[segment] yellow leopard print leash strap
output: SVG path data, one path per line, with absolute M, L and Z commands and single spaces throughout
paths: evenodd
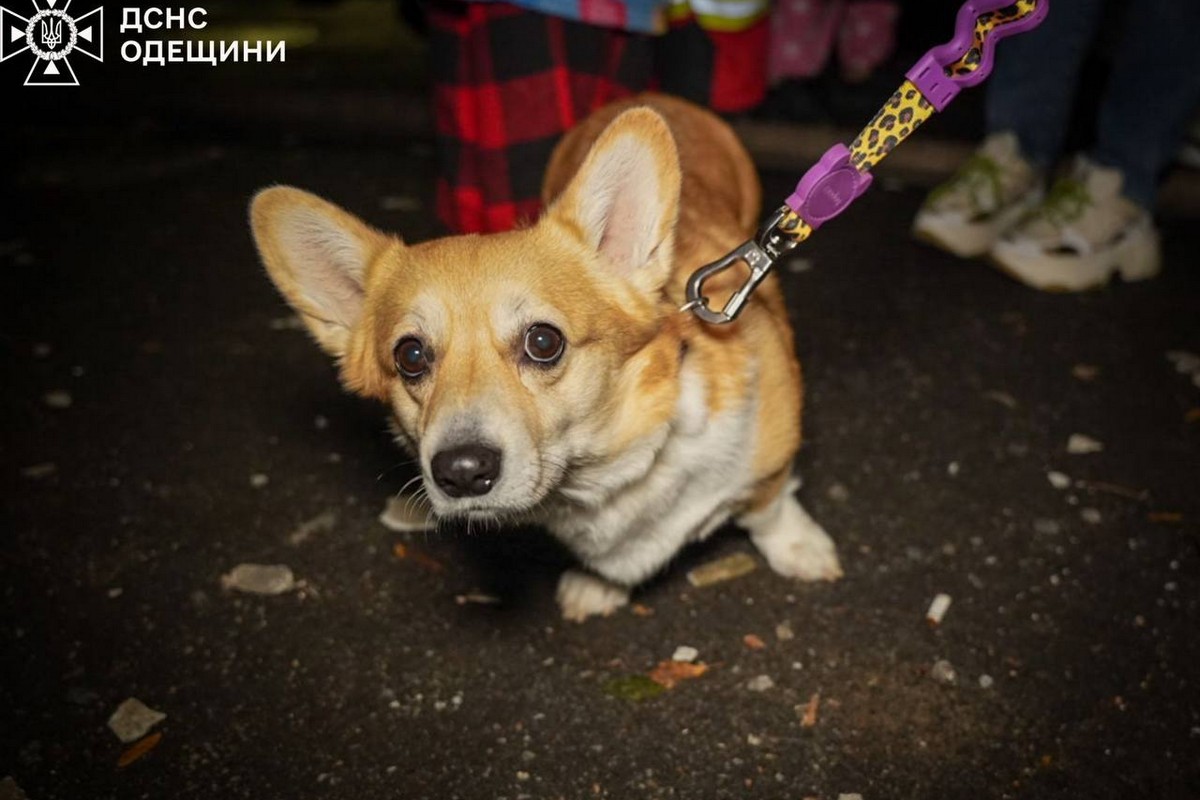
M 835 144 L 803 177 L 784 205 L 775 211 L 755 237 L 721 259 L 699 269 L 688 279 L 687 300 L 681 311 L 691 311 L 707 323 L 722 324 L 733 321 L 777 260 L 806 239 L 822 224 L 841 213 L 871 185 L 871 170 L 937 111 L 943 110 L 963 88 L 979 84 L 991 73 L 996 43 L 1002 38 L 1037 27 L 1048 12 L 1049 0 L 969 0 L 958 11 L 955 38 L 930 50 L 908 72 L 904 82 L 849 145 Z M 705 279 L 732 266 L 739 261 L 746 263 L 751 275 L 719 312 L 710 308 L 702 290 Z

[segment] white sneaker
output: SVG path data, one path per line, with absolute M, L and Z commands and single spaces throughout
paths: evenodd
M 1037 170 L 1022 157 L 1016 135 L 1010 131 L 989 135 L 975 153 L 951 179 L 931 192 L 915 218 L 913 228 L 914 236 L 961 257 L 974 257 L 986 254 L 1000 236 L 1042 199 L 1041 180 Z
M 1046 291 L 1080 291 L 1102 287 L 1118 272 L 1125 281 L 1143 280 L 1156 276 L 1160 269 L 1159 237 L 1149 213 L 1122 195 L 1123 175 L 1118 169 L 1101 167 L 1080 156 L 1068 175 L 1056 182 L 1044 201 L 998 241 L 991 250 L 991 258 L 1000 269 L 1029 286 Z

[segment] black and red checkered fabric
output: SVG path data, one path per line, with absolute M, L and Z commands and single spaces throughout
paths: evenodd
M 765 22 L 742 34 L 709 34 L 693 24 L 679 25 L 660 38 L 544 15 L 502 2 L 437 2 L 430 6 L 431 50 L 439 172 L 436 206 L 439 218 L 453 233 L 505 231 L 538 215 L 541 177 L 555 144 L 563 133 L 596 109 L 613 100 L 650 88 L 659 88 L 723 111 L 743 110 L 759 102 L 765 86 Z M 737 68 L 738 61 L 761 66 L 758 77 Z

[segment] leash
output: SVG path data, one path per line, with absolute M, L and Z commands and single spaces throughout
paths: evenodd
M 933 114 L 942 111 L 963 89 L 981 83 L 991 73 L 996 43 L 1003 38 L 1035 28 L 1047 14 L 1050 0 L 968 0 L 957 12 L 955 35 L 948 43 L 931 48 L 906 74 L 906 79 L 849 146 L 840 143 L 833 146 L 805 174 L 782 206 L 774 212 L 754 237 L 720 259 L 702 267 L 690 276 L 686 289 L 687 301 L 680 311 L 691 311 L 707 323 L 726 324 L 736 319 L 757 286 L 766 278 L 775 262 L 799 245 L 824 223 L 840 214 L 872 185 L 871 170 Z M 703 292 L 704 281 L 741 261 L 750 269 L 750 276 L 718 312 L 710 308 Z

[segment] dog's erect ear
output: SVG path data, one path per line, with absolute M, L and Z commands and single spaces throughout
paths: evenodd
M 609 268 L 645 292 L 657 295 L 670 274 L 676 220 L 678 215 L 681 176 L 676 143 L 664 119 L 650 108 L 638 107 L 620 114 L 601 134 L 561 196 L 548 211 L 548 216 L 576 229 L 587 244 L 598 251 Z
M 257 194 L 251 204 L 251 226 L 258 250 L 270 277 L 288 302 L 298 313 L 324 350 L 337 358 L 345 355 L 351 330 L 362 312 L 367 267 L 395 239 L 385 236 L 336 206 L 302 190 L 282 186 L 265 189 Z

